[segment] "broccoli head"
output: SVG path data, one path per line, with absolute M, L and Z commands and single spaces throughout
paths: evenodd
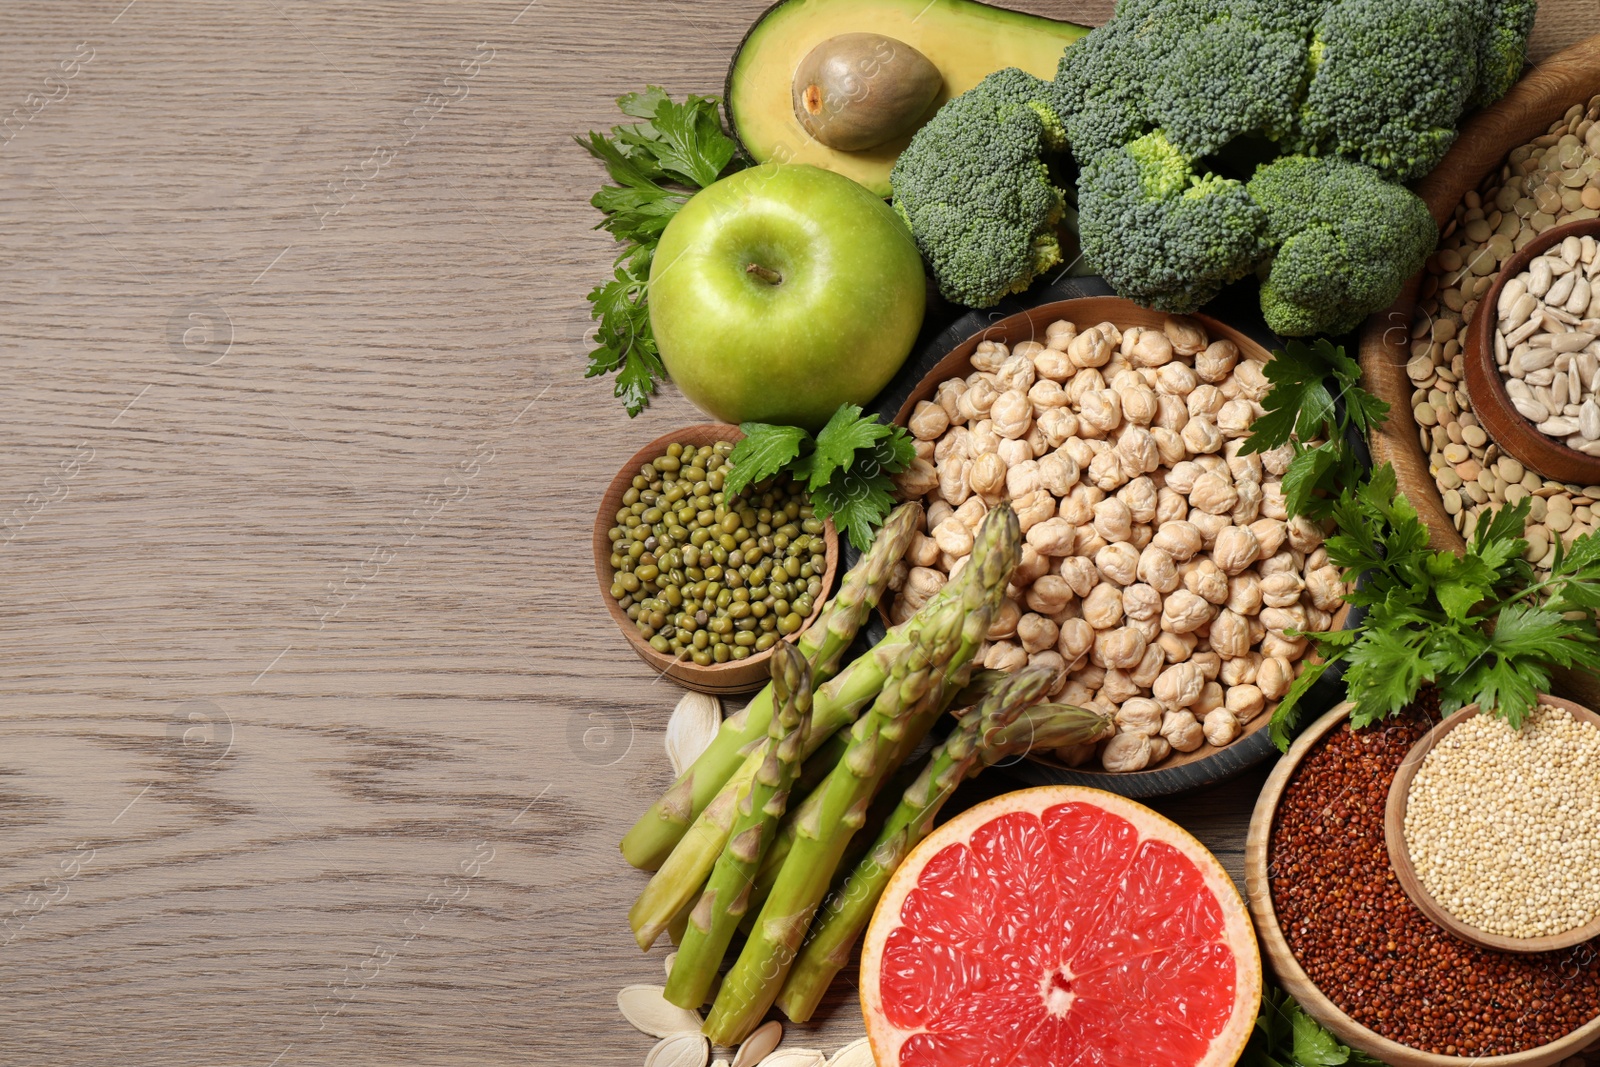
M 1059 90 L 1054 84 L 1012 68 L 993 73 L 971 90 L 951 99 L 920 129 L 898 159 L 891 175 L 894 206 L 907 223 L 945 298 L 974 307 L 992 306 L 1007 294 L 1024 290 L 1038 275 L 1062 261 L 1056 228 L 1066 209 L 1065 193 L 1053 183 L 1044 156 L 1066 149 Z
M 1152 133 L 1100 158 L 1081 173 L 1078 190 L 1080 237 L 1086 257 L 1119 293 L 1162 311 L 1188 314 L 1212 299 L 1222 287 L 1249 274 L 1267 250 L 1263 242 L 1266 219 L 1241 182 L 1195 171 L 1192 161 L 1160 133 Z
M 1533 0 L 1338 0 L 1324 10 L 1311 33 L 1310 71 L 1296 135 L 1287 145 L 1310 154 L 1341 155 L 1367 163 L 1397 181 L 1410 181 L 1432 170 L 1455 140 L 1459 118 L 1469 106 L 1487 104 L 1502 95 L 1520 72 Z
M 1354 329 L 1367 315 L 1394 302 L 1405 280 L 1421 268 L 1437 243 L 1438 230 L 1424 202 L 1405 187 L 1385 180 L 1373 167 L 1335 157 L 1288 157 L 1260 167 L 1247 188 L 1265 215 L 1267 240 L 1277 249 L 1262 268 L 1261 304 L 1268 326 L 1281 335 L 1339 334 Z

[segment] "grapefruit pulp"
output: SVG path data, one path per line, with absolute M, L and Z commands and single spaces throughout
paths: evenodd
M 939 827 L 915 848 L 894 874 L 877 907 L 861 952 L 861 998 L 875 1061 L 882 1067 L 1225 1067 L 1236 1063 L 1252 1031 L 1261 995 L 1262 967 L 1248 913 L 1235 887 L 1214 856 L 1186 831 L 1140 804 L 1099 790 L 1061 786 L 1022 790 L 981 803 Z

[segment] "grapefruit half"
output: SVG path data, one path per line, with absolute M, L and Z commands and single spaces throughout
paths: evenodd
M 862 950 L 861 994 L 868 1035 L 878 1067 L 1229 1067 L 1237 1062 L 1253 1028 L 1262 990 L 1261 960 L 1245 904 L 1216 858 L 1185 830 L 1140 804 L 1100 790 L 1063 786 L 1020 790 L 982 803 L 940 826 L 915 848 L 892 877 L 874 913 Z

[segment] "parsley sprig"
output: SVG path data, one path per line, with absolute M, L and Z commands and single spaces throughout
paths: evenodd
M 1600 606 L 1600 533 L 1580 536 L 1569 547 L 1557 544 L 1550 575 L 1540 580 L 1523 557 L 1530 499 L 1480 517 L 1464 555 L 1428 549 L 1428 530 L 1398 488 L 1394 469 L 1386 463 L 1361 487 L 1340 492 L 1330 511 L 1340 531 L 1325 542 L 1329 560 L 1350 575 L 1367 575 L 1364 583 L 1345 597 L 1350 604 L 1369 609 L 1360 628 L 1305 636 L 1315 639 L 1322 663 L 1309 664 L 1275 711 L 1270 730 L 1280 748 L 1286 748 L 1296 722 L 1295 709 L 1301 697 L 1332 663 L 1344 662 L 1352 725 L 1359 728 L 1400 712 L 1426 683 L 1438 685 L 1446 714 L 1473 702 L 1519 728 L 1534 708 L 1539 691 L 1548 691 L 1551 667 L 1600 669 L 1600 637 L 1595 616 Z
M 1294 998 L 1269 986 L 1264 992 L 1255 1028 L 1238 1067 L 1382 1067 L 1381 1061 L 1342 1045 L 1335 1036 L 1304 1011 Z
M 1267 413 L 1256 420 L 1242 452 L 1257 453 L 1292 443 L 1295 455 L 1281 481 L 1286 506 L 1291 514 L 1323 519 L 1331 510 L 1332 500 L 1342 486 L 1356 484 L 1364 475 L 1362 463 L 1346 443 L 1351 430 L 1364 435 L 1385 420 L 1389 405 L 1359 387 L 1360 365 L 1327 339 L 1319 338 L 1313 343 L 1292 339 L 1266 363 L 1264 373 L 1273 386 L 1261 403 Z M 1336 383 L 1345 405 L 1341 413 L 1327 384 L 1330 378 Z M 1320 437 L 1324 443 L 1314 446 L 1304 443 Z
M 667 378 L 650 326 L 647 293 L 651 262 L 662 232 L 679 209 L 699 189 L 744 166 L 735 142 L 722 131 L 716 97 L 691 95 L 681 104 L 673 102 L 661 88 L 650 86 L 642 93 L 629 93 L 616 100 L 623 114 L 643 121 L 612 127 L 610 137 L 595 131 L 577 141 L 604 164 L 614 184 L 603 186 L 590 202 L 606 216 L 596 227 L 610 232 L 624 246 L 614 262 L 614 278 L 589 293 L 593 316 L 599 325 L 586 377 L 616 373 L 615 395 L 622 400 L 630 416 L 637 416 L 648 404 L 658 381 Z
M 787 471 L 797 484 L 805 484 L 817 516 L 832 520 L 858 549 L 867 550 L 874 532 L 894 505 L 892 476 L 905 470 L 916 457 L 914 442 L 902 427 L 881 424 L 876 415 L 863 417 L 861 408 L 853 404 L 842 405 L 815 438 L 803 428 L 748 422 L 739 427 L 745 435 L 729 456 L 731 467 L 724 484 L 724 492 L 733 493 Z

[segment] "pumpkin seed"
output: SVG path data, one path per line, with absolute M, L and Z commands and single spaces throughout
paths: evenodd
M 772 1053 L 760 1061 L 759 1067 L 826 1067 L 827 1058 L 821 1051 L 813 1049 L 786 1049 Z
M 751 1033 L 739 1047 L 730 1067 L 754 1067 L 766 1059 L 777 1047 L 781 1041 L 784 1027 L 778 1021 L 773 1020 L 764 1024 Z
M 691 1033 L 686 1032 L 669 1035 L 655 1045 L 644 1061 L 645 1067 L 706 1067 L 710 1057 L 710 1043 L 705 1036 L 697 1032 Z
M 721 705 L 716 696 L 689 691 L 678 703 L 666 726 L 665 746 L 675 774 L 681 775 L 705 750 L 714 738 L 722 722 Z
M 862 1038 L 843 1047 L 827 1063 L 827 1067 L 876 1067 L 868 1038 Z
M 704 1021 L 698 1012 L 678 1007 L 665 999 L 663 986 L 647 985 L 630 985 L 619 991 L 617 998 L 618 1008 L 626 1020 L 637 1029 L 654 1037 L 663 1038 L 686 1032 L 698 1033 Z M 705 1067 L 703 1059 L 698 1067 Z

